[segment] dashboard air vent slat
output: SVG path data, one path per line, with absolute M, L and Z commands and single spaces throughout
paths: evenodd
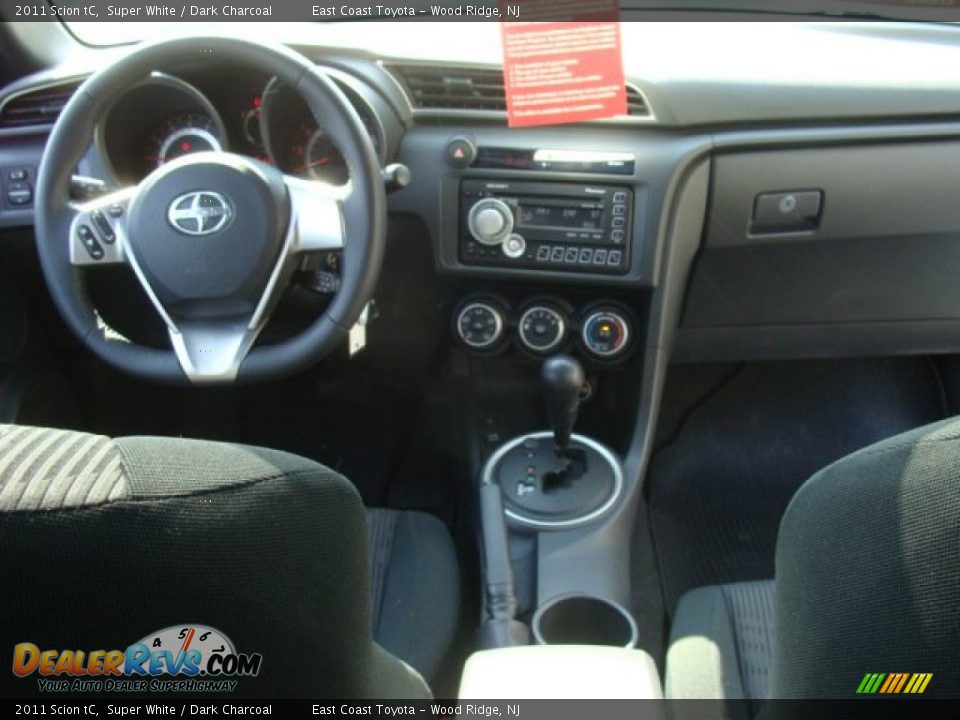
M 13 128 L 48 125 L 54 123 L 65 105 L 79 86 L 80 82 L 57 85 L 35 90 L 29 90 L 13 96 L 0 107 L 0 128 Z
M 637 88 L 631 85 L 626 85 L 627 115 L 633 117 L 649 117 L 651 113 L 645 97 L 640 92 Z
M 393 65 L 388 68 L 401 83 L 415 109 L 451 109 L 501 112 L 506 110 L 504 85 L 501 72 L 497 70 L 408 65 Z
M 505 90 L 501 69 L 495 69 L 407 64 L 388 64 L 386 68 L 400 84 L 414 109 L 428 111 L 461 110 L 481 112 L 506 112 Z M 635 86 L 627 85 L 626 90 L 628 111 L 627 115 L 633 117 L 653 117 L 645 96 Z

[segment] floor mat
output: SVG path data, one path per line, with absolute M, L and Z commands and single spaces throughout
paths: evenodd
M 714 387 L 701 393 L 698 404 L 687 406 L 685 416 L 652 459 L 647 479 L 651 524 L 667 612 L 671 614 L 681 593 L 702 585 L 773 577 L 776 534 L 782 514 L 795 491 L 810 475 L 831 462 L 869 444 L 946 416 L 940 383 L 932 364 L 922 358 L 785 362 L 744 365 L 719 380 L 716 368 L 673 367 L 664 396 L 665 413 L 680 416 L 676 405 L 691 402 L 689 388 L 701 382 L 705 373 L 713 379 Z

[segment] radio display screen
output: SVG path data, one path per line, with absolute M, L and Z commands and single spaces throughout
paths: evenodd
M 577 207 L 561 205 L 539 205 L 521 204 L 519 208 L 519 225 L 526 227 L 554 228 L 587 231 L 603 231 L 603 225 L 604 211 L 602 207 Z

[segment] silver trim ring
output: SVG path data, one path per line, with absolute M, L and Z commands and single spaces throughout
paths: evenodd
M 517 523 L 532 528 L 552 530 L 568 529 L 582 526 L 600 518 L 616 505 L 623 492 L 624 481 L 621 464 L 613 452 L 597 441 L 578 434 L 571 434 L 571 441 L 591 448 L 604 458 L 612 468 L 614 476 L 614 487 L 609 498 L 598 508 L 583 515 L 571 519 L 554 521 L 540 520 L 521 514 L 505 506 L 504 511 L 506 516 Z M 482 477 L 482 484 L 494 484 L 493 472 L 500 461 L 508 452 L 528 439 L 538 439 L 552 438 L 554 434 L 548 430 L 519 436 L 499 447 L 490 457 L 484 466 Z
M 546 353 L 552 351 L 563 343 L 566 337 L 567 332 L 566 321 L 563 315 L 557 310 L 549 305 L 539 304 L 535 304 L 529 308 L 522 314 L 517 326 L 518 335 L 525 348 L 533 352 L 540 353 Z M 525 335 L 523 327 L 526 319 L 532 312 L 542 310 L 552 314 L 557 321 L 558 325 L 558 334 L 556 340 L 547 346 L 539 347 L 531 343 Z
M 481 302 L 472 302 L 461 309 L 456 318 L 456 327 L 458 335 L 463 343 L 469 347 L 475 349 L 484 349 L 490 347 L 500 340 L 503 334 L 504 326 L 502 313 L 493 306 L 487 303 Z M 495 329 L 493 338 L 488 342 L 479 344 L 471 342 L 465 337 L 461 327 L 460 322 L 465 313 L 473 309 L 486 309 L 494 316 L 495 322 Z
M 468 213 L 467 224 L 471 234 L 481 244 L 492 246 L 497 246 L 512 234 L 515 223 L 513 211 L 508 204 L 499 198 L 487 197 L 479 200 L 471 207 Z M 503 225 L 500 231 L 494 235 L 488 237 L 479 232 L 476 226 L 476 219 L 480 213 L 486 210 L 490 210 L 499 213 L 503 220 Z
M 630 336 L 630 327 L 626 318 L 618 312 L 611 310 L 599 310 L 590 314 L 584 322 L 581 331 L 580 336 L 585 348 L 592 354 L 605 359 L 614 357 L 624 351 L 628 347 Z M 614 322 L 622 327 L 623 333 L 623 338 L 621 344 L 611 351 L 602 352 L 591 345 L 587 338 L 587 331 L 591 323 L 597 319 L 603 317 L 611 318 Z

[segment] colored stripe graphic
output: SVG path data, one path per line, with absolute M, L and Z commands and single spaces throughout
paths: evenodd
M 932 679 L 932 673 L 866 673 L 857 688 L 856 694 L 923 694 Z

